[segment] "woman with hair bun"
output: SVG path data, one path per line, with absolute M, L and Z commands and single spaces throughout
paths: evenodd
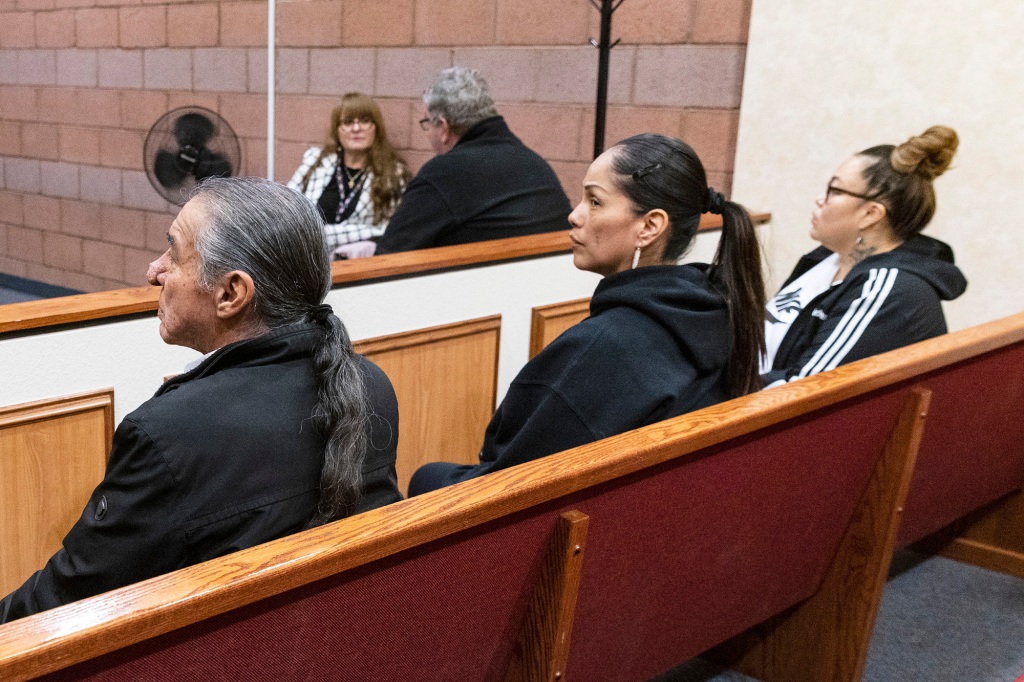
M 376 240 L 383 234 L 404 190 L 410 175 L 401 157 L 388 140 L 380 108 L 372 97 L 358 92 L 344 94 L 332 111 L 325 141 L 322 147 L 311 147 L 304 154 L 302 163 L 288 183 L 289 187 L 302 193 L 317 206 L 324 220 L 328 246 L 336 258 L 358 257 L 373 254 Z
M 593 161 L 584 180 L 582 200 L 568 217 L 574 266 L 603 276 L 590 302 L 590 317 L 566 331 L 522 368 L 485 431 L 478 466 L 437 462 L 424 465 L 414 475 L 408 491 L 412 496 L 712 405 L 760 389 L 758 362 L 763 346 L 763 313 L 765 301 L 760 250 L 748 212 L 708 186 L 704 169 L 691 147 L 674 138 L 646 133 L 622 141 Z M 724 224 L 717 253 L 711 265 L 676 264 L 693 243 L 703 212 L 722 213 Z
M 813 210 L 810 236 L 823 245 L 802 258 L 777 295 L 768 304 L 765 326 L 766 354 L 762 361 L 762 378 L 766 387 L 834 368 L 840 365 L 946 333 L 947 329 L 940 301 L 956 299 L 966 289 L 966 280 L 955 264 L 951 247 L 938 240 L 920 234 L 934 216 L 936 203 L 933 180 L 948 169 L 959 144 L 957 133 L 950 127 L 935 126 L 901 144 L 870 147 L 841 163 Z

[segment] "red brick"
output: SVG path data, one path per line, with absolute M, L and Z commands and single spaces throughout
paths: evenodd
M 31 263 L 42 263 L 43 259 L 43 233 L 38 230 L 8 225 L 8 253 L 9 257 Z
M 732 172 L 708 171 L 707 176 L 709 185 L 724 194 L 727 199 L 731 198 L 731 190 L 733 174 Z
M 375 93 L 379 96 L 394 97 L 419 98 L 425 89 L 434 79 L 439 71 L 451 65 L 451 49 L 436 48 L 381 48 L 377 50 L 377 59 Z
M 91 7 L 95 6 L 97 4 L 96 0 L 55 0 L 54 3 L 55 8 L 66 8 L 73 9 Z
M 267 35 L 267 7 L 265 3 L 253 2 L 225 2 L 220 5 L 220 45 L 227 47 L 237 47 L 260 46 L 266 45 Z
M 544 105 L 520 104 L 503 106 L 502 112 L 514 133 L 529 147 L 548 160 L 579 161 L 583 109 L 579 107 Z
M 121 126 L 126 129 L 148 131 L 155 122 L 165 113 L 169 110 L 167 93 L 162 92 L 125 90 L 120 93 L 120 114 Z
M 114 8 L 89 8 L 75 10 L 76 32 L 76 46 L 83 47 L 111 48 L 118 46 L 118 10 Z
M 242 173 L 247 176 L 265 177 L 267 172 L 266 161 L 267 151 L 265 138 L 240 138 L 243 156 L 243 162 Z M 293 162 L 291 158 L 281 172 L 295 169 L 291 167 Z M 283 178 L 282 182 L 288 181 L 289 175 Z
M 305 143 L 307 147 L 313 144 L 319 144 L 323 136 L 335 99 L 326 97 L 282 96 L 278 98 L 276 115 L 278 140 Z
M 126 248 L 124 256 L 124 280 L 127 285 L 132 286 L 142 286 L 148 284 L 146 276 L 150 263 L 160 257 L 162 253 L 132 248 Z
M 748 40 L 751 0 L 695 0 L 695 13 L 691 40 L 695 43 L 746 44 Z
M 391 144 L 397 148 L 409 148 L 412 135 L 423 134 L 418 125 L 413 122 L 413 113 L 418 121 L 420 117 L 417 107 L 421 102 L 403 99 L 381 99 L 377 101 L 381 109 L 386 129 L 386 133 Z
M 8 257 L 0 257 L 0 272 L 20 277 L 26 277 L 27 273 L 27 264 L 23 261 Z
M 184 106 L 201 106 L 216 112 L 219 106 L 218 94 L 212 93 L 171 92 L 168 96 L 168 107 L 167 111 Z
M 691 1 L 675 0 L 668 2 L 662 0 L 628 0 L 615 12 L 613 22 L 613 38 L 621 39 L 623 44 L 635 44 L 684 43 L 688 41 L 693 19 L 693 9 Z M 600 25 L 600 15 L 598 11 L 590 10 L 590 31 L 595 38 L 599 35 Z M 712 0 L 695 0 L 699 3 L 704 2 L 710 4 Z
M 6 121 L 0 120 L 0 155 L 11 156 L 17 156 L 21 155 L 21 124 L 11 121 Z
M 25 227 L 48 231 L 59 231 L 61 215 L 60 200 L 56 198 L 39 195 L 27 194 L 23 198 L 24 222 Z
M 628 107 L 612 106 L 607 109 L 605 148 L 612 146 L 617 142 L 633 135 L 648 132 L 660 133 L 674 137 L 682 137 L 683 110 L 672 108 L 640 107 Z M 589 129 L 593 131 L 593 119 L 591 115 Z
M 475 0 L 417 0 L 415 28 L 415 44 L 420 45 L 442 45 L 446 46 L 491 44 L 494 40 L 495 8 L 494 3 Z M 390 3 L 380 3 L 382 7 L 390 9 Z M 350 16 L 346 11 L 346 17 Z
M 101 130 L 100 137 L 100 164 L 107 167 L 135 170 L 144 170 L 143 150 L 144 142 L 144 134 L 140 132 L 113 129 Z
M 30 48 L 35 46 L 35 39 L 34 12 L 2 12 L 0 16 L 0 48 Z
M 23 195 L 19 193 L 10 191 L 0 191 L 0 222 L 19 224 L 23 224 Z
M 217 46 L 219 38 L 219 15 L 217 3 L 204 3 L 192 5 L 170 6 L 167 10 L 167 44 L 171 47 L 186 47 Z
M 309 145 L 300 143 L 286 142 L 278 142 L 275 146 L 275 179 L 280 182 L 285 182 L 291 178 L 300 163 L 303 153 Z M 266 154 L 265 141 L 264 141 L 261 155 L 265 160 Z M 264 162 L 263 174 L 265 175 L 266 171 Z
M 53 125 L 24 123 L 22 127 L 22 149 L 21 154 L 27 157 L 49 160 L 57 160 L 59 156 L 59 146 L 58 127 Z
M 495 33 L 497 42 L 501 44 L 542 45 L 584 45 L 589 37 L 589 18 L 590 4 L 576 0 L 497 0 L 496 28 Z
M 29 86 L 11 86 L 0 86 L 0 119 L 13 120 L 34 121 L 40 119 L 36 88 Z
M 45 233 L 44 238 L 44 263 L 49 266 L 68 271 L 82 271 L 82 242 L 80 238 L 54 233 Z
M 144 212 L 145 248 L 151 251 L 161 253 L 167 249 L 167 232 L 174 218 L 173 216 L 163 213 L 149 212 Z
M 412 150 L 403 151 L 403 156 L 408 164 L 410 171 L 415 175 L 424 164 L 436 155 L 432 152 L 427 152 Z
M 99 165 L 100 155 L 100 135 L 97 129 L 61 126 L 59 134 L 60 154 L 60 160 L 93 165 Z
M 341 44 L 352 46 L 387 46 L 413 45 L 413 28 L 414 0 L 394 0 L 387 2 L 376 0 L 348 0 L 345 4 L 345 21 L 341 28 Z
M 62 200 L 61 204 L 61 221 L 60 228 L 63 233 L 95 240 L 102 239 L 101 218 L 101 212 L 103 205 L 90 201 Z
M 35 280 L 58 286 L 67 286 L 68 277 L 71 273 L 55 268 L 41 264 L 31 264 L 27 264 L 25 277 Z
M 109 290 L 111 288 L 106 280 L 81 273 L 66 273 L 64 277 L 64 286 L 80 291 L 89 293 Z
M 55 48 L 71 47 L 75 45 L 75 18 L 73 10 L 61 10 L 50 12 L 40 12 L 35 14 L 35 29 L 36 43 L 38 47 Z
M 100 209 L 101 233 L 103 241 L 141 248 L 146 246 L 147 238 L 146 217 L 147 212 L 104 205 Z
M 78 112 L 78 91 L 72 88 L 64 87 L 55 88 L 40 88 L 38 92 L 38 108 L 39 112 L 38 119 L 43 122 L 77 124 Z
M 682 139 L 692 146 L 708 171 L 732 171 L 735 159 L 739 114 L 738 110 L 690 110 L 685 113 Z
M 76 121 L 79 125 L 102 127 L 118 127 L 120 123 L 120 94 L 117 90 L 89 88 L 79 90 L 77 94 L 77 114 Z
M 123 7 L 118 10 L 119 22 L 119 45 L 123 48 L 158 47 L 167 45 L 167 13 L 165 7 Z
M 55 5 L 54 0 L 16 0 L 16 7 L 21 10 L 31 11 L 46 10 L 53 9 Z
M 276 28 L 279 47 L 305 47 L 312 46 L 337 47 L 342 34 L 342 6 L 340 0 L 300 0 L 277 4 Z
M 7 226 L 0 222 L 0 273 L 4 272 L 2 265 L 2 261 L 6 259 L 7 253 Z
M 585 162 L 566 162 L 554 161 L 551 164 L 557 175 L 565 192 L 574 206 L 581 199 L 583 182 L 590 163 Z
M 95 241 L 83 241 L 84 273 L 121 282 L 124 274 L 124 246 Z
M 221 94 L 219 98 L 219 112 L 231 126 L 237 135 L 244 137 L 266 136 L 267 127 L 266 108 L 267 97 L 263 95 L 237 94 Z

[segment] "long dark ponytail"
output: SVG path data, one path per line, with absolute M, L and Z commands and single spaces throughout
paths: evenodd
M 315 206 L 297 193 L 271 181 L 257 178 L 211 178 L 201 183 L 194 194 L 209 218 L 208 225 L 194 236 L 200 260 L 200 280 L 209 287 L 221 274 L 241 269 L 252 277 L 255 287 L 253 306 L 258 323 L 267 330 L 305 322 L 316 322 L 324 332 L 312 351 L 317 397 L 312 420 L 326 441 L 318 507 L 307 525 L 311 527 L 347 516 L 354 510 L 360 498 L 362 468 L 367 446 L 366 424 L 368 420 L 366 393 L 357 358 L 344 324 L 323 301 L 331 286 L 331 272 L 321 217 Z
M 691 147 L 678 139 L 662 135 L 648 133 L 631 137 L 618 143 L 612 165 L 619 188 L 629 197 L 640 215 L 657 208 L 664 210 L 670 219 L 669 233 L 663 258 L 664 262 L 675 262 L 685 254 L 695 239 L 702 213 L 711 212 L 723 215 L 723 227 L 715 256 L 708 274 L 712 283 L 722 291 L 728 307 L 733 337 L 732 355 L 726 371 L 730 397 L 737 397 L 760 389 L 759 361 L 764 348 L 764 316 L 766 296 L 762 272 L 761 252 L 750 216 L 745 209 L 708 186 L 704 167 Z

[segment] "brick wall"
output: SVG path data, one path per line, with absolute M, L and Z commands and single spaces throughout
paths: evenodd
M 221 113 L 241 138 L 246 175 L 266 173 L 266 3 L 261 1 L 169 2 L 146 0 L 0 0 L 0 271 L 86 291 L 143 284 L 146 264 L 164 248 L 164 233 L 177 209 L 152 190 L 141 165 L 144 135 L 160 115 L 175 107 L 196 103 Z M 277 179 L 286 180 L 297 166 L 304 148 L 322 139 L 328 113 L 341 92 L 360 89 L 378 97 L 390 135 L 415 170 L 432 155 L 415 121 L 421 116 L 419 95 L 438 69 L 455 64 L 477 67 L 488 77 L 501 112 L 524 141 L 551 162 L 574 201 L 592 153 L 597 52 L 587 41 L 598 34 L 598 13 L 587 0 L 304 0 L 278 3 Z M 614 16 L 613 36 L 622 39 L 611 55 L 607 143 L 637 132 L 654 131 L 680 136 L 698 149 L 714 185 L 728 192 L 731 182 L 750 0 L 625 0 Z

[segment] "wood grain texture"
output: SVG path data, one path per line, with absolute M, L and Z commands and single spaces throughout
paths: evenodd
M 917 543 L 914 547 L 922 552 L 938 554 L 953 559 L 1024 579 L 1024 492 L 1017 492 L 974 512 L 939 532 Z
M 570 510 L 560 515 L 548 553 L 541 568 L 506 678 L 506 682 L 557 682 L 564 679 L 564 672 L 569 650 L 570 638 L 582 571 L 589 517 L 578 510 Z
M 590 297 L 566 302 L 534 307 L 531 313 L 530 359 L 535 356 L 552 341 L 565 331 L 589 316 Z
M 397 469 L 399 486 L 404 492 L 412 475 L 419 466 L 429 461 L 447 461 L 465 464 L 476 464 L 484 431 L 494 411 L 497 388 L 497 367 L 501 319 L 498 315 L 360 341 L 354 344 L 357 351 L 374 361 L 390 377 L 398 399 L 400 418 Z
M 29 679 L 329 576 L 430 542 L 528 508 L 689 454 L 817 409 L 908 380 L 962 360 L 1024 342 L 1024 313 L 847 365 L 831 371 L 528 463 L 260 546 L 72 604 L 0 627 L 0 679 Z
M 712 657 L 743 673 L 768 682 L 856 682 L 862 678 L 874 623 L 895 545 L 902 506 L 906 498 L 931 396 L 931 391 L 914 389 L 910 394 L 898 423 L 878 462 L 867 489 L 818 592 L 798 606 L 747 632 L 716 650 Z
M 60 548 L 63 537 L 77 520 L 93 489 L 102 479 L 113 433 L 113 391 L 105 390 L 96 392 L 29 403 L 0 409 L 0 594 L 6 594 L 19 586 Z
M 362 282 L 455 268 L 564 253 L 571 250 L 567 231 L 549 233 L 385 255 L 370 258 L 336 262 L 331 266 L 334 285 Z M 153 287 L 140 287 L 11 304 L 0 306 L 0 334 L 10 332 L 156 311 L 160 289 Z M 707 214 L 701 218 L 700 230 L 721 229 L 721 217 Z M 770 213 L 752 214 L 756 224 L 770 221 Z

